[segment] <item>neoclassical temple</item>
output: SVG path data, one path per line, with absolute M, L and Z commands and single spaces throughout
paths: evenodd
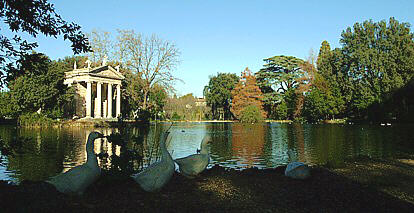
M 75 61 L 74 68 L 72 71 L 65 72 L 65 77 L 64 84 L 70 86 L 75 87 L 76 91 L 75 101 L 76 105 L 75 107 L 76 115 L 80 117 L 91 118 L 115 118 L 121 115 L 121 80 L 125 78 L 119 71 L 119 66 L 115 69 L 103 62 L 102 66 L 91 68 L 91 62 L 87 61 L 87 67 L 78 69 Z

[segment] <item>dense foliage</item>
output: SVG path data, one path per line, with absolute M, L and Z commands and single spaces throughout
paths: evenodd
M 238 83 L 231 93 L 233 98 L 232 103 L 231 111 L 236 118 L 243 121 L 242 114 L 244 114 L 244 120 L 249 120 L 248 123 L 253 118 L 258 116 L 251 113 L 255 112 L 250 107 L 248 111 L 245 111 L 245 108 L 249 106 L 254 106 L 258 109 L 259 115 L 262 119 L 266 117 L 266 114 L 263 109 L 262 93 L 259 87 L 257 86 L 255 77 L 247 67 L 242 73 L 240 81 Z
M 71 69 L 75 60 L 78 64 L 82 64 L 86 60 L 82 57 L 68 57 L 62 60 L 52 61 L 46 56 L 40 53 L 31 53 L 33 54 L 23 56 L 16 62 L 16 66 L 6 70 L 8 74 L 7 83 L 9 90 L 1 93 L 2 98 L 0 102 L 1 109 L 0 114 L 1 117 L 14 118 L 24 115 L 30 115 L 35 112 L 52 119 L 67 117 L 72 116 L 73 112 L 72 104 L 75 91 L 73 88 L 69 88 L 63 84 L 64 78 L 64 72 Z M 30 120 L 39 120 L 37 119 L 27 119 Z
M 410 26 L 406 23 L 400 23 L 391 17 L 388 24 L 384 20 L 377 23 L 370 21 L 355 24 L 352 28 L 348 28 L 342 33 L 340 41 L 343 47 L 330 51 L 328 42 L 323 42 L 318 59 L 318 72 L 319 76 L 308 99 L 309 117 L 313 119 L 318 118 L 332 118 L 336 115 L 358 119 L 378 120 L 398 118 L 396 111 L 400 106 L 396 104 L 391 108 L 390 100 L 396 92 L 409 83 L 414 73 L 414 48 L 413 35 L 410 31 Z
M 285 119 L 292 116 L 294 108 L 293 103 L 295 100 L 294 91 L 299 85 L 299 80 L 303 75 L 301 66 L 304 62 L 303 60 L 292 56 L 285 56 L 275 56 L 270 58 L 264 59 L 266 63 L 262 69 L 258 72 L 256 74 L 258 85 L 263 93 L 263 99 L 267 113 L 272 119 Z M 286 107 L 288 108 L 288 113 L 280 113 L 277 111 Z
M 253 123 L 262 122 L 264 119 L 263 114 L 263 110 L 261 109 L 256 105 L 250 105 L 242 109 L 239 117 L 240 121 L 244 123 Z
M 231 92 L 239 81 L 239 77 L 235 74 L 227 73 L 218 73 L 217 76 L 210 76 L 209 84 L 205 87 L 204 91 L 204 95 L 206 99 L 208 106 L 211 107 L 212 115 L 212 119 L 233 119 L 230 111 L 232 96 Z
M 8 80 L 10 100 L 9 107 L 13 108 L 16 114 L 35 112 L 39 110 L 53 118 L 58 118 L 63 117 L 65 112 L 70 113 L 65 108 L 72 100 L 74 91 L 68 90 L 66 85 L 63 85 L 65 68 L 66 60 L 58 61 L 51 61 L 46 55 L 35 53 L 28 56 L 23 56 L 18 62 L 17 68 L 8 70 L 9 76 Z

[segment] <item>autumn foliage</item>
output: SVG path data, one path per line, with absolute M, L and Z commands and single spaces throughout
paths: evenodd
M 237 119 L 240 119 L 242 113 L 246 107 L 251 106 L 256 106 L 260 110 L 260 114 L 264 119 L 266 116 L 266 112 L 263 110 L 262 93 L 259 87 L 257 86 L 255 77 L 247 67 L 242 73 L 240 80 L 236 86 L 232 91 L 232 104 L 231 111 Z

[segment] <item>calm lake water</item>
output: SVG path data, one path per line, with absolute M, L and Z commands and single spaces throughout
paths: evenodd
M 265 168 L 270 168 L 286 164 L 292 161 L 301 161 L 310 164 L 327 165 L 340 167 L 345 160 L 363 156 L 378 158 L 403 157 L 414 153 L 414 126 L 405 124 L 388 126 L 373 125 L 299 124 L 276 123 L 254 124 L 226 123 L 175 123 L 171 128 L 172 139 L 167 146 L 174 159 L 196 153 L 202 139 L 207 134 L 212 136 L 213 142 L 209 144 L 211 156 L 211 164 L 218 164 L 225 167 L 240 169 L 252 167 Z M 0 179 L 18 182 L 25 180 L 43 180 L 81 164 L 85 162 L 86 158 L 85 146 L 87 135 L 92 131 L 98 131 L 106 135 L 117 132 L 121 133 L 128 141 L 128 148 L 140 146 L 144 155 L 141 167 L 156 161 L 157 155 L 155 149 L 161 131 L 171 124 L 156 124 L 148 128 L 126 127 L 121 129 L 115 128 L 90 128 L 80 127 L 40 129 L 18 128 L 11 126 L 0 126 L 0 137 L 4 140 L 6 145 L 13 146 L 14 155 L 6 155 L 2 152 L 0 166 Z M 111 165 L 110 156 L 120 155 L 121 150 L 119 146 L 110 143 L 105 139 L 97 139 L 95 143 L 95 153 L 107 153 L 109 157 L 100 160 L 100 167 L 106 167 Z

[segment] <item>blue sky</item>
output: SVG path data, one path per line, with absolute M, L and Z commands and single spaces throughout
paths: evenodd
M 317 54 L 322 41 L 327 40 L 334 47 L 339 47 L 340 34 L 343 30 L 357 22 L 371 19 L 375 21 L 386 20 L 393 16 L 399 21 L 414 24 L 414 1 L 406 0 L 384 1 L 378 0 L 360 1 L 271 1 L 267 0 L 231 1 L 220 0 L 202 1 L 104 1 L 88 1 L 72 0 L 70 1 L 52 1 L 57 11 L 65 20 L 74 22 L 82 26 L 83 32 L 89 32 L 94 29 L 116 33 L 116 29 L 132 29 L 147 35 L 155 34 L 164 39 L 174 42 L 181 51 L 180 63 L 174 74 L 185 82 L 177 82 L 175 86 L 179 95 L 184 95 L 188 93 L 201 97 L 204 86 L 208 84 L 209 76 L 214 75 L 220 72 L 240 73 L 245 67 L 249 67 L 253 72 L 257 72 L 263 65 L 263 59 L 277 55 L 290 55 L 304 59 L 308 57 L 311 48 Z M 62 58 L 73 54 L 70 47 L 70 43 L 60 39 L 46 38 L 40 35 L 36 40 L 39 44 L 38 52 L 42 52 L 54 59 Z

